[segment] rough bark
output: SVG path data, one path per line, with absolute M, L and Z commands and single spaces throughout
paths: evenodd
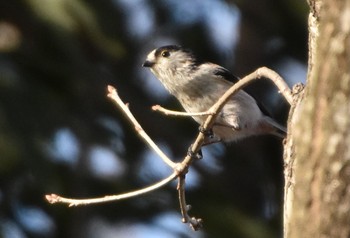
M 290 116 L 290 134 L 286 144 L 285 160 L 286 164 L 285 171 L 286 184 L 285 195 L 284 238 L 315 237 L 350 237 L 350 0 L 310 0 L 310 12 L 309 29 L 310 33 L 309 46 L 309 70 L 307 83 L 302 98 L 296 101 Z

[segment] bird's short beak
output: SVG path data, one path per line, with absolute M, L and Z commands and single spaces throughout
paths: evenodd
M 156 63 L 147 60 L 142 64 L 142 67 L 151 67 Z

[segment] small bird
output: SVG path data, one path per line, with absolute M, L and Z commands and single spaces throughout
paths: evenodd
M 232 74 L 226 69 L 216 64 L 212 63 L 199 61 L 190 50 L 174 45 L 169 45 L 155 49 L 149 53 L 146 60 L 142 66 L 150 68 L 151 72 L 155 75 L 169 92 L 176 97 L 183 107 L 188 113 L 205 112 L 239 79 Z M 266 110 L 259 106 L 255 99 L 242 89 L 232 96 L 219 113 L 212 127 L 212 137 L 208 144 L 220 141 L 227 142 L 232 142 L 246 137 L 263 134 L 272 134 L 283 138 L 287 130 L 266 114 Z M 194 120 L 201 125 L 205 120 L 207 116 L 193 116 Z

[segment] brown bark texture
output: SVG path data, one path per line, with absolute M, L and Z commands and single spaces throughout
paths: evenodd
M 350 237 L 350 0 L 310 0 L 309 38 L 309 67 L 308 78 L 304 92 L 296 95 L 295 105 L 292 106 L 289 123 L 289 134 L 285 147 L 285 174 L 286 182 L 285 191 L 284 238 L 290 238 L 313 237 L 317 238 L 328 237 L 339 237 L 346 238 Z

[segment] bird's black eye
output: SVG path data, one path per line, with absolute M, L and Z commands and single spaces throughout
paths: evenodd
M 161 56 L 164 57 L 169 57 L 170 56 L 170 52 L 167 50 L 165 50 L 161 52 Z

